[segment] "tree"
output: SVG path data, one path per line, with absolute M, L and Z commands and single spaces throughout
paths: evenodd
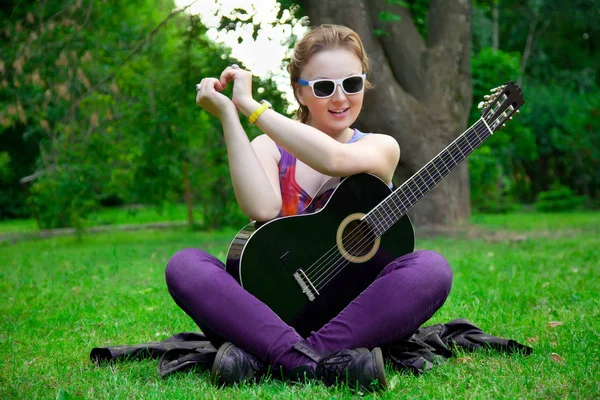
M 0 8 L 0 21 L 6 22 L 0 34 L 4 40 L 0 50 L 0 217 L 18 215 L 9 207 L 23 191 L 18 180 L 26 176 L 29 193 L 29 202 L 41 228 L 69 226 L 85 227 L 87 215 L 102 204 L 139 203 L 158 205 L 186 200 L 188 204 L 188 220 L 193 223 L 192 203 L 201 216 L 201 221 L 206 227 L 215 228 L 228 224 L 245 222 L 237 208 L 230 181 L 222 130 L 218 121 L 199 110 L 195 103 L 195 85 L 203 76 L 218 76 L 227 65 L 239 61 L 231 58 L 229 49 L 211 42 L 197 16 L 185 16 L 182 9 L 175 9 L 172 0 L 141 0 L 134 2 L 113 2 L 107 7 L 99 0 L 50 0 L 45 2 L 11 2 L 8 13 Z M 274 82 L 256 79 L 254 87 L 269 97 L 277 108 L 282 109 L 284 101 Z M 244 122 L 251 137 L 257 129 Z M 34 144 L 25 148 L 25 138 Z M 20 148 L 28 150 L 26 158 L 21 153 Z M 11 187 L 10 193 L 5 194 L 4 187 Z
M 369 78 L 375 85 L 375 89 L 366 93 L 364 109 L 357 123 L 359 129 L 390 134 L 400 142 L 402 154 L 396 173 L 395 184 L 400 184 L 427 163 L 465 129 L 472 101 L 470 58 L 471 30 L 471 1 L 433 0 L 429 2 L 427 33 L 426 38 L 421 35 L 411 10 L 404 1 L 368 0 L 305 0 L 301 2 L 312 26 L 327 23 L 343 24 L 355 30 L 362 38 L 372 63 L 372 72 Z M 470 215 L 469 185 L 467 165 L 463 163 L 417 205 L 410 215 L 417 224 L 450 224 L 468 220 Z

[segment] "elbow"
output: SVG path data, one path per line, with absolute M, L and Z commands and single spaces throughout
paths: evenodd
M 281 204 L 277 205 L 278 204 L 274 204 L 270 207 L 265 206 L 251 212 L 246 212 L 247 215 L 253 220 L 260 222 L 265 222 L 273 219 L 278 216 L 281 209 Z

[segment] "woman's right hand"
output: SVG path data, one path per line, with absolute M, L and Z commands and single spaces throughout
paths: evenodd
M 202 108 L 214 116 L 221 120 L 232 111 L 237 114 L 236 106 L 228 97 L 220 93 L 224 88 L 219 79 L 213 78 L 204 78 L 200 83 L 196 85 L 197 94 L 196 97 L 196 103 Z

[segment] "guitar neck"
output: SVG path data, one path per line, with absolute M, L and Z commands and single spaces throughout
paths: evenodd
M 379 237 L 384 233 L 402 217 L 423 197 L 448 175 L 457 166 L 463 161 L 493 133 L 484 120 L 480 119 L 449 145 L 428 163 L 367 214 L 364 218 L 373 229 L 375 234 Z

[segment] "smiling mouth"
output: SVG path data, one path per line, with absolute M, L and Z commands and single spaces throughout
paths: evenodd
M 337 114 L 342 114 L 348 111 L 349 109 L 350 108 L 345 108 L 347 109 L 339 110 L 335 111 L 329 110 L 330 113 Z

